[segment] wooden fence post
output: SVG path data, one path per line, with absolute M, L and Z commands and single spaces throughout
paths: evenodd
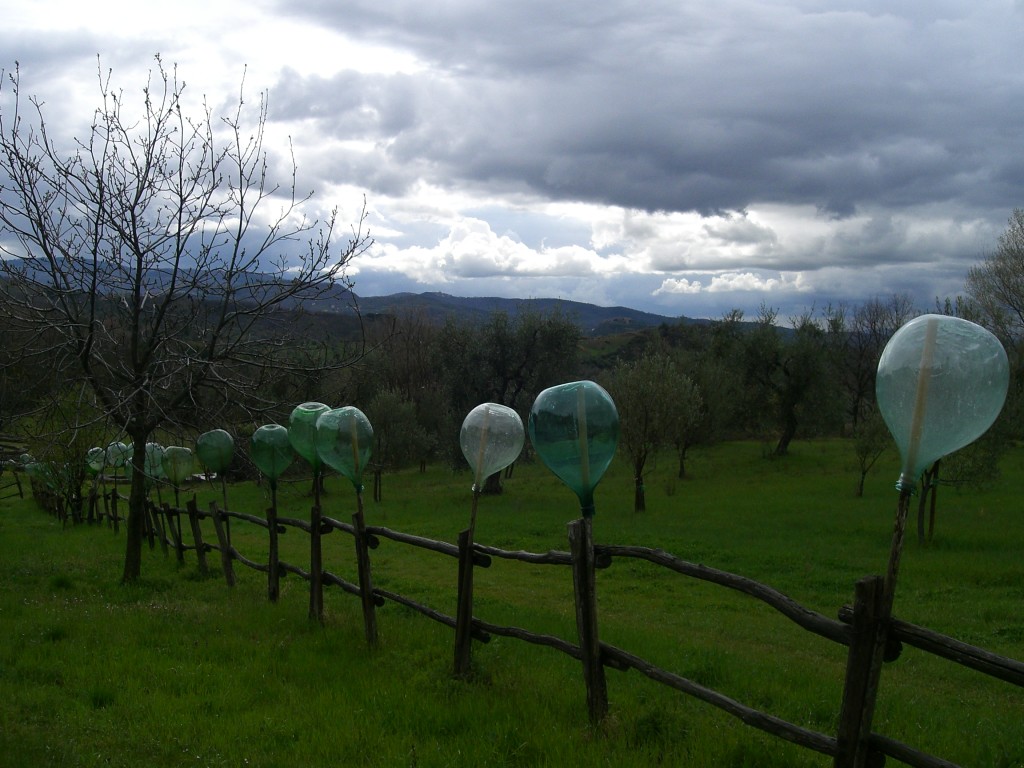
M 108 525 L 112 525 L 115 534 L 119 532 L 119 517 L 117 509 L 119 496 L 115 485 L 114 490 L 111 491 L 110 500 L 110 505 L 108 519 Z
M 87 523 L 91 525 L 91 524 L 99 522 L 99 518 L 97 514 L 98 494 L 95 484 L 89 489 Z M 17 473 L 15 473 L 15 478 L 17 478 Z
M 233 557 L 230 544 L 227 538 L 221 512 L 216 502 L 210 502 L 210 514 L 213 520 L 218 541 L 221 558 L 221 562 L 227 584 L 230 588 L 235 586 L 235 578 L 232 561 Z
M 177 508 L 173 508 L 165 501 L 162 506 L 164 516 L 167 521 L 167 526 L 170 531 L 173 546 L 174 546 L 176 557 L 180 563 L 184 563 L 184 553 L 181 539 L 180 512 Z
M 462 678 L 468 677 L 471 671 L 473 592 L 473 554 L 471 532 L 468 528 L 460 533 L 458 539 L 459 556 L 458 568 L 457 610 L 456 617 L 454 667 L 454 676 Z
M 366 641 L 372 647 L 377 646 L 377 625 L 371 568 L 369 553 L 370 545 L 365 523 L 365 519 L 362 508 L 361 492 L 358 497 L 358 511 L 353 515 L 354 537 L 356 552 L 358 575 Z
M 871 680 L 876 640 L 881 629 L 883 580 L 881 576 L 867 576 L 856 582 L 851 635 L 837 738 L 838 750 L 834 763 L 835 768 L 866 768 L 870 767 L 868 741 L 875 702 L 878 693 L 877 676 L 873 685 Z
M 275 604 L 279 598 L 280 570 L 277 513 L 276 502 L 266 510 L 266 514 L 268 523 L 269 541 L 268 572 L 268 600 Z
M 587 691 L 587 698 L 590 721 L 594 725 L 599 724 L 607 714 L 608 708 L 607 690 L 598 632 L 594 549 L 592 535 L 592 522 L 590 518 L 581 518 L 568 525 L 573 574 L 576 614 L 580 648 Z
M 322 578 L 323 574 L 322 557 L 322 516 L 319 504 L 313 506 L 311 510 L 310 547 L 310 585 L 309 618 L 319 622 L 323 622 L 323 587 Z
M 155 547 L 155 532 L 154 528 L 152 503 L 147 497 L 145 508 L 143 522 L 143 532 L 148 542 L 151 552 Z
M 206 556 L 206 552 L 199 523 L 196 499 L 195 495 L 186 502 L 187 512 L 194 541 L 199 569 L 202 575 L 208 575 L 209 571 Z
M 149 513 L 151 520 L 151 526 L 161 546 L 164 555 L 168 555 L 168 541 L 162 512 L 151 500 L 148 505 Z

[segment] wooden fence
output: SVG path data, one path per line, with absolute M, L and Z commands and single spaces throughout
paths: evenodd
M 590 722 L 599 723 L 609 711 L 604 669 L 635 670 L 653 680 L 723 710 L 748 725 L 815 752 L 832 757 L 835 768 L 873 768 L 884 765 L 887 755 L 915 768 L 956 768 L 955 764 L 873 731 L 871 722 L 878 691 L 878 675 L 871 663 L 881 654 L 887 663 L 897 659 L 904 644 L 1023 688 L 1024 663 L 967 644 L 925 628 L 885 616 L 882 604 L 883 577 L 867 576 L 856 583 L 853 603 L 840 609 L 837 620 L 808 609 L 772 587 L 732 573 L 689 562 L 660 549 L 594 544 L 590 519 L 580 519 L 568 524 L 569 551 L 530 552 L 505 550 L 472 542 L 466 530 L 456 545 L 364 523 L 361 505 L 350 524 L 322 516 L 315 506 L 310 521 L 280 517 L 271 508 L 265 517 L 220 509 L 214 501 L 207 512 L 198 508 L 193 496 L 184 509 L 151 504 L 145 527 L 152 547 L 158 541 L 166 554 L 172 548 L 180 562 L 188 551 L 195 552 L 200 570 L 208 573 L 207 553 L 218 552 L 226 582 L 233 587 L 235 561 L 268 575 L 268 599 L 277 601 L 281 575 L 292 573 L 311 583 L 311 617 L 322 618 L 322 595 L 312 594 L 328 584 L 361 599 L 367 643 L 378 643 L 376 609 L 391 601 L 405 606 L 455 630 L 453 675 L 464 676 L 469 672 L 473 639 L 485 643 L 495 634 L 559 650 L 582 664 Z M 595 572 L 623 559 L 641 559 L 688 577 L 719 585 L 765 603 L 803 629 L 847 648 L 847 661 L 836 735 L 816 732 L 748 706 L 706 686 L 660 668 L 627 651 L 599 640 Z M 493 558 L 572 568 L 578 641 L 574 642 L 514 626 L 497 625 L 472 615 L 473 569 L 489 567 Z M 383 539 L 427 550 L 458 560 L 457 615 L 453 617 L 402 595 L 373 586 L 370 554 Z M 318 578 L 299 566 L 278 559 L 277 537 L 291 527 L 311 535 L 311 563 L 321 563 L 320 536 L 337 530 L 352 536 L 359 583 L 352 583 L 321 568 Z M 233 519 L 265 528 L 270 540 L 268 562 L 253 562 L 231 544 L 230 524 Z M 218 544 L 204 542 L 200 520 L 212 520 Z M 116 520 L 118 495 L 112 492 L 105 512 Z M 187 522 L 192 543 L 186 543 L 183 519 Z

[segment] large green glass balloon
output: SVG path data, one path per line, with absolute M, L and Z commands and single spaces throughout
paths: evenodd
M 462 451 L 474 473 L 473 491 L 481 490 L 484 479 L 510 465 L 520 455 L 525 439 L 524 428 L 520 416 L 512 409 L 503 405 L 492 403 L 484 403 L 474 408 L 465 418 L 460 431 L 460 443 Z
M 1009 378 L 1007 356 L 998 339 L 982 327 L 960 318 L 938 315 L 924 315 L 912 320 L 899 329 L 888 342 L 879 361 L 876 380 L 876 397 L 881 413 L 899 448 L 903 461 L 897 489 L 911 491 L 924 470 L 938 459 L 969 444 L 982 435 L 996 419 L 1005 401 Z
M 234 441 L 230 434 L 222 429 L 216 429 L 200 434 L 196 441 L 196 452 L 200 461 L 207 471 L 213 473 L 222 473 L 229 467 L 234 451 Z
M 294 451 L 289 434 L 289 430 L 278 424 L 263 425 L 255 431 L 251 439 L 251 456 L 258 469 L 268 478 L 272 487 L 276 487 L 277 479 L 291 463 L 294 458 Z
M 577 494 L 584 517 L 591 517 L 594 512 L 593 491 L 610 464 L 617 446 L 619 431 L 618 413 L 612 399 L 604 389 L 592 381 L 577 381 L 546 389 L 538 396 L 530 412 L 528 427 L 531 440 L 537 453 L 548 468 Z
M 323 462 L 349 479 L 358 490 L 361 486 L 363 473 L 372 451 L 373 437 L 373 430 L 369 421 L 362 411 L 352 406 L 347 406 L 322 412 L 317 419 L 315 435 L 317 452 Z
M 164 448 L 159 444 L 155 442 L 148 442 L 145 447 L 145 454 L 144 471 L 147 476 L 154 479 L 159 479 L 165 476 L 163 465 Z
M 169 446 L 164 449 L 161 463 L 165 476 L 175 485 L 179 485 L 187 479 L 194 472 L 194 458 L 190 448 L 179 446 Z
M 290 416 L 288 434 L 292 445 L 297 453 L 309 462 L 316 473 L 321 466 L 321 461 L 316 449 L 316 421 L 321 414 L 329 410 L 327 405 L 317 402 L 307 402 L 295 407 Z

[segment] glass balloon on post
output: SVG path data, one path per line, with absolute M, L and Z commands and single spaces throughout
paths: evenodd
M 998 339 L 984 328 L 961 318 L 930 314 L 912 319 L 896 332 L 885 347 L 879 361 L 876 379 L 876 397 L 880 411 L 900 450 L 902 465 L 896 487 L 900 494 L 890 559 L 885 579 L 886 609 L 891 608 L 910 497 L 923 471 L 937 460 L 971 443 L 989 429 L 1002 409 L 1008 388 L 1009 372 L 1006 353 Z
M 352 482 L 357 494 L 361 495 L 363 489 L 362 477 L 372 452 L 373 438 L 373 429 L 368 419 L 362 411 L 352 406 L 328 410 L 321 413 L 316 420 L 314 438 L 316 451 L 322 462 L 341 474 Z
M 619 434 L 618 412 L 611 397 L 602 387 L 591 381 L 577 381 L 549 388 L 540 393 L 531 410 L 529 418 L 529 434 L 537 454 L 549 469 L 565 483 L 578 497 L 583 518 L 591 518 L 594 514 L 594 490 L 604 475 L 615 453 Z
M 231 435 L 224 429 L 214 429 L 199 435 L 196 441 L 196 453 L 200 462 L 207 472 L 215 474 L 221 482 L 222 498 L 225 510 L 228 509 L 227 498 L 226 472 L 232 460 L 234 451 L 234 441 Z
M 466 415 L 460 431 L 460 444 L 462 451 L 474 474 L 472 511 L 469 531 L 472 542 L 479 496 L 486 478 L 505 469 L 517 459 L 525 442 L 525 433 L 521 418 L 512 408 L 494 403 L 484 403 L 477 406 Z
M 253 434 L 251 441 L 251 457 L 254 463 L 263 475 L 267 478 L 272 493 L 272 501 L 276 504 L 277 480 L 287 467 L 293 462 L 295 453 L 286 428 L 277 424 L 269 424 L 260 427 Z
M 279 595 L 279 570 L 277 516 L 277 480 L 294 459 L 294 450 L 287 428 L 277 424 L 263 425 L 255 431 L 251 439 L 251 458 L 262 474 L 267 478 L 271 492 L 271 505 L 267 512 L 269 539 L 268 572 L 268 597 L 271 602 L 276 602 Z
M 310 514 L 310 594 L 309 617 L 317 621 L 323 622 L 322 555 L 321 543 L 322 525 L 321 494 L 322 476 L 322 462 L 316 448 L 316 422 L 320 415 L 330 410 L 325 404 L 317 402 L 306 402 L 293 409 L 289 423 L 289 437 L 296 451 L 308 461 L 312 467 L 314 504 Z
M 175 506 L 179 507 L 179 493 L 180 485 L 193 473 L 194 467 L 193 453 L 189 448 L 180 446 L 168 446 L 163 452 L 161 459 L 161 466 L 164 474 L 171 483 L 175 494 Z
M 353 517 L 359 580 L 359 589 L 364 615 L 364 628 L 367 642 L 374 647 L 377 641 L 377 633 L 372 581 L 368 551 L 370 540 L 366 531 L 362 493 L 363 489 L 362 478 L 372 452 L 373 440 L 373 430 L 369 420 L 361 410 L 352 405 L 322 412 L 316 420 L 315 437 L 316 450 L 323 462 L 350 480 L 356 492 L 357 510 Z

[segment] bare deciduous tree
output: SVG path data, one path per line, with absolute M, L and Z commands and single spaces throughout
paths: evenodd
M 131 439 L 134 450 L 123 579 L 130 582 L 140 576 L 145 490 L 144 447 L 156 427 L 189 419 L 199 408 L 211 413 L 258 399 L 260 386 L 304 358 L 308 367 L 320 364 L 308 357 L 313 342 L 303 342 L 303 355 L 291 348 L 285 323 L 305 301 L 350 288 L 346 266 L 372 243 L 364 230 L 366 206 L 343 244 L 336 245 L 336 210 L 322 220 L 308 219 L 302 211 L 312 195 L 297 192 L 294 157 L 289 184 L 274 184 L 265 146 L 268 104 L 262 96 L 255 108 L 246 107 L 241 89 L 227 116 L 216 115 L 205 102 L 191 114 L 184 103 L 185 83 L 158 58 L 142 93 L 142 110 L 133 115 L 122 92 L 111 87 L 111 75 L 98 68 L 100 103 L 84 136 L 66 143 L 46 123 L 42 100 L 24 95 L 17 66 L 5 79 L 0 109 L 0 277 L 18 353 L 36 361 L 48 377 L 87 382 L 101 411 Z

